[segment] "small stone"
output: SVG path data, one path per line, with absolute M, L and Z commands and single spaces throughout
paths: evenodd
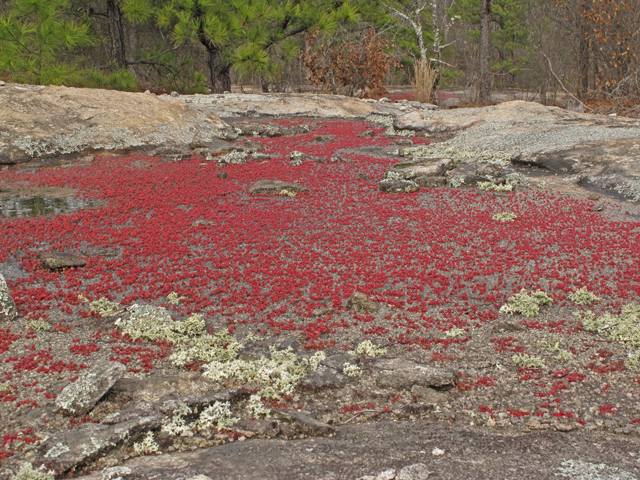
M 383 97 L 378 100 L 379 103 L 391 103 L 391 100 L 385 97 Z
M 407 146 L 411 146 L 413 145 L 413 141 L 411 139 L 405 138 L 400 138 L 395 140 L 395 144 L 398 145 Z
M 444 455 L 445 451 L 436 447 L 432 451 L 432 455 L 436 456 L 440 456 Z
M 7 84 L 3 81 L 0 81 L 0 86 L 3 86 Z
M 224 179 L 228 178 L 228 174 L 227 172 L 223 170 L 217 174 L 217 178 L 220 179 Z
M 174 91 L 170 93 L 171 97 L 178 97 L 179 95 L 179 93 Z
M 554 422 L 553 426 L 556 431 L 565 432 L 569 432 L 574 430 L 577 428 L 577 424 L 568 424 L 557 421 L 555 422 Z
M 14 301 L 10 294 L 9 290 L 4 277 L 1 273 L 0 275 L 0 321 L 11 321 L 17 317 L 17 309 Z
M 491 418 L 487 420 L 486 425 L 489 427 L 495 427 L 496 425 L 495 419 Z
M 256 195 L 275 195 L 279 194 L 284 190 L 295 193 L 302 193 L 307 192 L 307 188 L 300 185 L 277 180 L 259 180 L 249 188 L 249 193 Z
M 143 93 L 149 95 L 151 94 L 150 90 L 147 90 Z
M 358 173 L 357 177 L 359 180 L 366 181 L 370 181 L 371 179 L 370 177 L 365 174 L 361 173 Z
M 256 419 L 258 420 L 242 420 L 234 426 L 234 431 L 248 437 L 257 435 L 269 437 L 276 436 L 280 431 L 278 423 L 274 420 L 266 419 L 262 420 Z
M 112 466 L 102 470 L 102 480 L 126 480 L 134 478 L 133 475 L 134 471 L 130 468 L 125 466 Z
M 592 211 L 597 212 L 601 211 L 605 208 L 604 207 L 602 203 L 599 203 L 597 204 L 591 208 Z
M 390 179 L 384 179 L 379 182 L 378 186 L 380 191 L 388 193 L 410 193 L 417 192 L 420 188 L 415 182 L 411 181 L 400 180 Z
M 448 399 L 447 395 L 439 391 L 432 388 L 426 387 L 419 385 L 414 385 L 411 389 L 412 396 L 417 397 L 421 401 L 425 403 L 432 404 L 440 404 L 446 402 Z
M 419 385 L 425 387 L 431 387 L 440 388 L 453 386 L 455 382 L 455 376 L 453 371 L 437 368 L 430 365 L 425 365 L 417 363 L 407 359 L 397 358 L 386 359 L 382 358 L 372 362 L 371 366 L 379 371 L 376 380 L 377 387 L 398 390 L 410 389 L 415 385 Z
M 347 308 L 353 311 L 360 312 L 375 312 L 379 310 L 378 304 L 369 299 L 367 296 L 362 293 L 358 292 L 354 292 L 347 300 L 346 304 Z
M 84 267 L 87 262 L 79 256 L 62 252 L 43 252 L 38 255 L 39 260 L 45 269 L 55 270 L 65 268 L 75 268 Z
M 300 432 L 310 436 L 317 435 L 325 435 L 335 433 L 335 427 L 320 421 L 301 412 L 295 411 L 293 413 L 293 417 Z
M 405 467 L 400 471 L 396 477 L 396 480 L 427 480 L 430 473 L 426 465 L 422 463 L 418 463 L 410 466 Z

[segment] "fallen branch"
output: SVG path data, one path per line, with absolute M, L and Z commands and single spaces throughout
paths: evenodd
M 553 70 L 552 65 L 550 60 L 544 52 L 540 52 L 547 60 L 548 62 L 550 71 L 563 90 L 572 98 L 577 102 L 582 105 L 588 110 L 593 113 L 595 113 L 596 112 L 592 109 L 588 107 L 581 101 L 577 98 L 565 87 L 563 83 L 555 73 Z

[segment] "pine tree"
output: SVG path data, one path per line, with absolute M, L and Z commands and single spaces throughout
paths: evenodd
M 13 0 L 6 14 L 0 15 L 0 72 L 10 75 L 15 81 L 39 84 L 59 84 L 77 77 L 77 69 L 75 63 L 62 61 L 63 55 L 83 46 L 90 45 L 93 40 L 89 33 L 88 24 L 72 21 L 68 15 L 69 0 Z

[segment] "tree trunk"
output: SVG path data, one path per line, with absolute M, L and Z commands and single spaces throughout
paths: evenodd
M 207 43 L 211 46 L 207 48 L 209 55 L 209 62 L 208 60 L 210 75 L 211 93 L 222 93 L 231 91 L 230 66 L 222 57 L 222 53 L 219 47 L 211 42 Z
M 490 70 L 491 54 L 491 32 L 490 28 L 491 20 L 491 0 L 481 0 L 481 25 L 480 48 L 480 57 L 479 68 L 480 72 L 479 99 L 481 103 L 487 104 L 491 102 L 491 74 Z
M 125 39 L 122 21 L 122 13 L 115 0 L 107 0 L 107 8 L 110 42 L 111 57 L 119 68 L 127 68 L 127 63 L 125 45 Z
M 587 0 L 581 0 L 581 10 L 580 27 L 578 70 L 579 77 L 578 94 L 578 98 L 584 102 L 588 93 L 589 81 L 589 47 L 588 32 L 586 22 L 588 21 L 587 16 L 587 11 L 588 7 Z

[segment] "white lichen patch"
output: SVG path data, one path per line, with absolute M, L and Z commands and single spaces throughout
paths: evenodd
M 222 403 L 217 400 L 214 404 L 209 406 L 202 411 L 198 419 L 194 424 L 194 428 L 198 430 L 204 430 L 214 428 L 218 430 L 218 431 L 231 429 L 240 419 L 233 416 L 229 402 Z
M 47 453 L 43 456 L 46 458 L 56 458 L 65 453 L 69 452 L 70 448 L 62 443 L 57 443 L 57 444 L 47 451 Z
M 217 159 L 219 163 L 234 164 L 241 164 L 246 163 L 249 156 L 249 152 L 243 151 L 234 151 L 227 154 L 219 156 Z
M 587 311 L 582 317 L 579 313 L 575 313 L 582 321 L 585 330 L 597 333 L 610 340 L 618 342 L 634 347 L 640 347 L 640 306 L 631 303 L 622 307 L 620 315 L 615 315 L 607 313 L 597 318 L 593 312 Z
M 556 476 L 567 477 L 572 479 L 589 480 L 637 480 L 637 477 L 627 472 L 621 470 L 617 467 L 612 467 L 605 464 L 596 464 L 579 460 L 569 460 L 561 462 L 561 467 L 556 468 L 559 473 L 553 474 Z
M 8 392 L 13 391 L 13 387 L 10 386 L 8 382 L 3 382 L 5 383 L 0 383 L 0 392 Z
M 252 418 L 257 418 L 270 417 L 271 410 L 266 407 L 262 401 L 261 397 L 258 393 L 258 395 L 251 395 L 248 402 L 247 407 L 249 414 Z
M 493 220 L 503 222 L 503 223 L 508 222 L 512 222 L 519 217 L 515 213 L 511 212 L 502 212 L 500 213 L 494 214 L 492 217 Z
M 570 300 L 577 304 L 582 305 L 589 305 L 594 302 L 601 300 L 601 299 L 591 292 L 589 292 L 586 286 L 570 294 L 569 295 Z
M 176 366 L 182 366 L 189 362 L 196 361 L 210 362 L 214 361 L 223 362 L 227 362 L 235 359 L 239 351 L 243 349 L 244 345 L 238 342 L 235 338 L 228 334 L 228 330 L 223 330 L 213 335 L 207 334 L 201 334 L 204 330 L 204 322 L 200 316 L 194 315 L 185 321 L 180 332 L 181 336 L 174 340 L 176 344 L 170 359 Z
M 117 303 L 109 301 L 105 296 L 97 300 L 90 303 L 90 309 L 102 317 L 107 316 L 116 312 L 120 310 L 120 305 Z
M 346 362 L 348 363 L 344 363 L 343 368 L 343 374 L 349 377 L 357 377 L 362 375 L 362 370 L 359 366 Z
M 164 340 L 175 343 L 185 340 L 190 337 L 203 334 L 204 332 L 204 322 L 201 316 L 196 313 L 183 322 L 174 322 L 168 310 L 162 307 L 135 304 L 126 309 L 130 314 L 129 318 L 124 320 L 119 319 L 116 324 L 122 332 L 130 335 L 133 340 L 144 339 L 153 341 L 156 340 Z
M 538 314 L 541 306 L 551 304 L 554 302 L 544 291 L 538 290 L 529 294 L 524 288 L 517 294 L 509 298 L 506 304 L 502 305 L 500 309 L 500 313 L 505 314 L 512 314 L 519 313 L 526 317 L 532 317 Z
M 138 455 L 146 455 L 157 452 L 159 451 L 160 447 L 155 440 L 153 432 L 149 431 L 144 437 L 143 441 L 134 443 L 133 446 L 134 452 Z
M 106 447 L 117 446 L 114 443 L 106 441 L 100 439 L 95 437 L 90 437 L 91 443 L 89 444 L 85 444 L 81 445 L 82 450 L 84 455 L 90 456 L 100 451 Z
M 173 418 L 164 421 L 160 431 L 176 436 L 191 436 L 192 434 L 193 424 L 186 422 L 188 421 L 184 418 L 195 413 L 190 407 L 185 404 L 181 404 L 174 412 Z
M 286 189 L 282 189 L 281 191 L 280 189 L 279 195 L 283 196 L 294 197 L 297 195 L 297 192 L 290 190 Z
M 512 356 L 512 360 L 515 365 L 519 367 L 528 368 L 546 368 L 544 361 L 540 358 L 536 356 L 531 356 L 527 354 L 516 354 Z
M 522 174 L 518 172 L 514 172 L 509 174 L 506 176 L 507 183 L 513 186 L 518 185 L 526 186 L 530 185 L 530 181 L 527 177 Z
M 264 357 L 254 360 L 246 360 L 236 359 L 223 361 L 213 360 L 205 367 L 204 376 L 216 382 L 232 378 L 262 388 L 271 387 L 280 395 L 292 394 L 297 383 L 309 373 L 317 368 L 320 362 L 326 358 L 324 352 L 318 351 L 311 357 L 298 357 L 292 352 L 291 348 L 279 351 L 272 347 L 270 349 L 271 354 L 270 358 Z
M 387 353 L 387 349 L 382 347 L 378 347 L 373 344 L 370 340 L 366 340 L 361 343 L 358 346 L 355 350 L 357 354 L 366 356 L 371 357 L 381 357 Z
M 55 476 L 53 471 L 47 471 L 45 467 L 41 465 L 40 469 L 36 469 L 31 463 L 27 462 L 22 465 L 22 466 L 18 472 L 13 478 L 13 480 L 54 480 Z
M 460 337 L 466 333 L 464 329 L 458 328 L 453 328 L 443 333 L 447 336 L 447 337 L 452 338 Z
M 447 182 L 450 187 L 454 188 L 458 188 L 464 184 L 465 183 L 464 178 L 463 176 L 459 175 L 450 175 L 448 171 L 447 174 L 448 180 Z
M 508 191 L 513 191 L 513 187 L 510 183 L 500 184 L 496 184 L 489 181 L 483 182 L 477 182 L 477 185 L 480 190 L 489 191 L 497 191 L 501 192 Z
M 102 472 L 102 480 L 117 480 L 122 478 L 133 473 L 133 471 L 131 468 L 124 466 L 115 466 L 113 467 L 109 467 L 105 468 Z

